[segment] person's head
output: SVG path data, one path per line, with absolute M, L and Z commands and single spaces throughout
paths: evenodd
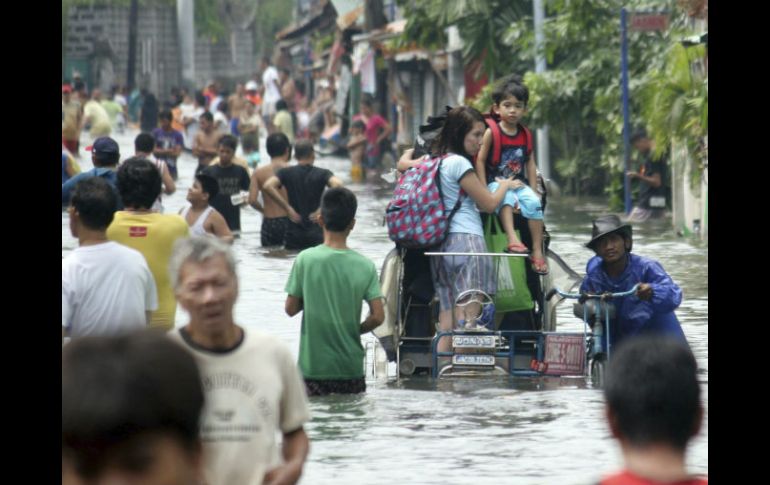
M 351 126 L 351 134 L 356 135 L 360 135 L 364 133 L 366 126 L 363 121 L 359 119 L 359 120 L 354 121 Z
M 96 88 L 94 89 L 93 89 L 91 94 L 91 98 L 96 101 L 100 101 L 101 99 L 101 90 L 97 88 Z
M 290 75 L 290 71 L 288 68 L 284 67 L 279 70 L 279 73 L 280 81 L 283 82 L 289 79 Z
M 646 131 L 643 127 L 639 127 L 631 134 L 630 141 L 631 145 L 638 151 L 641 153 L 647 153 L 651 150 L 652 146 L 652 141 L 648 136 Z
M 599 217 L 593 221 L 592 228 L 592 238 L 585 246 L 591 249 L 607 263 L 611 264 L 625 259 L 627 253 L 631 252 L 633 244 L 632 227 L 628 224 L 623 224 L 618 216 L 614 215 L 607 215 Z
M 62 87 L 62 95 L 63 99 L 65 102 L 69 102 L 71 100 L 72 86 L 69 84 L 63 84 Z
M 361 98 L 360 105 L 360 112 L 366 116 L 371 116 L 374 111 L 374 99 L 372 95 L 368 93 L 364 93 Z
M 78 237 L 81 226 L 93 231 L 105 231 L 112 221 L 115 212 L 118 208 L 118 202 L 117 195 L 113 187 L 103 177 L 91 177 L 80 180 L 75 186 L 72 193 L 69 210 L 70 222 L 70 229 L 73 237 Z
M 275 107 L 276 111 L 288 110 L 288 106 L 285 100 L 281 99 L 276 102 L 276 103 Z
M 199 425 L 204 399 L 200 372 L 193 357 L 184 348 L 157 332 L 145 330 L 122 336 L 84 337 L 71 342 L 62 349 L 62 463 L 63 483 L 117 483 L 159 485 L 181 485 L 194 483 L 202 468 Z
M 270 57 L 266 55 L 262 57 L 260 65 L 260 69 L 263 71 L 268 68 L 271 64 L 271 60 Z
M 266 140 L 266 146 L 268 154 L 272 158 L 285 156 L 287 159 L 291 157 L 291 145 L 287 136 L 281 132 L 276 132 L 268 136 Z
M 170 131 L 172 123 L 173 116 L 170 110 L 164 109 L 158 115 L 160 126 L 164 131 Z
M 312 163 L 315 157 L 314 149 L 312 141 L 307 139 L 297 140 L 294 146 L 295 157 L 299 162 Z
M 258 91 L 258 86 L 257 82 L 251 80 L 247 82 L 245 86 L 245 90 L 248 94 L 253 95 Z
M 196 92 L 194 97 L 195 103 L 198 107 L 205 107 L 206 105 L 206 99 L 204 95 L 200 91 Z
M 117 185 L 119 193 L 125 207 L 129 209 L 140 210 L 149 210 L 161 192 L 162 184 L 161 174 L 157 167 L 149 160 L 139 157 L 132 157 L 124 162 L 117 171 Z
M 444 124 L 434 143 L 434 152 L 438 154 L 455 153 L 471 159 L 478 153 L 486 126 L 482 114 L 474 108 L 466 106 L 459 106 L 449 110 Z
M 220 160 L 220 164 L 224 166 L 231 164 L 237 148 L 238 140 L 234 135 L 226 134 L 219 139 L 218 146 L 218 153 Z
M 529 97 L 529 89 L 521 82 L 521 78 L 515 75 L 511 75 L 502 79 L 497 85 L 492 93 L 493 104 L 491 109 L 494 116 L 509 123 L 518 123 L 523 116 L 527 114 L 527 108 Z
M 324 192 L 321 203 L 321 223 L 326 230 L 333 232 L 348 233 L 353 227 L 355 223 L 355 216 L 357 209 L 357 201 L 356 197 L 349 189 L 342 187 L 335 187 Z
M 210 335 L 220 334 L 233 326 L 233 310 L 238 294 L 238 283 L 235 260 L 229 245 L 214 237 L 203 236 L 180 239 L 175 243 L 169 266 L 170 277 L 178 303 L 190 314 L 190 325 L 194 332 L 201 332 Z
M 208 204 L 219 192 L 219 185 L 217 179 L 207 174 L 200 173 L 195 175 L 195 181 L 188 191 L 186 199 L 194 205 L 203 204 Z
M 91 146 L 85 149 L 92 151 L 92 161 L 95 167 L 112 167 L 118 164 L 120 157 L 119 147 L 117 143 L 114 139 L 105 136 L 97 138 Z
M 134 142 L 135 151 L 136 153 L 149 154 L 153 153 L 155 145 L 155 140 L 153 136 L 149 133 L 144 132 L 137 135 Z
M 692 353 L 685 343 L 669 337 L 659 336 L 637 336 L 626 340 L 618 346 L 609 362 L 604 389 L 607 417 L 612 435 L 619 440 L 622 447 L 642 448 L 665 445 L 683 453 L 690 439 L 699 432 L 702 420 L 703 409 L 700 400 L 700 389 L 697 378 L 697 363 Z
M 214 126 L 213 123 L 213 115 L 208 111 L 206 111 L 200 115 L 199 120 L 199 126 L 201 130 L 207 133 L 210 133 Z

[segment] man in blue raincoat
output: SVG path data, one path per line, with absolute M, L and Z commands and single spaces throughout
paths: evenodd
M 592 239 L 585 245 L 597 254 L 587 262 L 586 276 L 581 285 L 580 292 L 598 294 L 607 292 L 616 293 L 628 291 L 638 283 L 639 287 L 634 295 L 613 299 L 615 319 L 611 321 L 610 344 L 613 348 L 624 339 L 640 334 L 663 334 L 679 339 L 686 344 L 686 339 L 674 311 L 680 305 L 682 298 L 682 291 L 657 261 L 630 253 L 633 245 L 631 225 L 623 224 L 616 215 L 606 215 L 593 220 Z M 604 321 L 602 315 L 597 317 L 597 321 Z

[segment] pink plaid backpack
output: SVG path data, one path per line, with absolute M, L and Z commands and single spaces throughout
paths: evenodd
M 386 216 L 389 238 L 401 246 L 407 248 L 428 248 L 442 243 L 448 235 L 451 218 L 460 206 L 465 192 L 461 190 L 457 201 L 451 212 L 447 212 L 443 201 L 440 184 L 439 169 L 442 161 L 446 155 L 440 157 L 426 158 L 418 165 L 407 171 L 399 178 L 393 195 L 386 209 Z

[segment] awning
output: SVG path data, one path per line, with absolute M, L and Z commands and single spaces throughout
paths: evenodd
M 331 3 L 327 0 L 321 0 L 321 8 L 313 15 L 301 23 L 291 25 L 278 32 L 275 36 L 276 40 L 287 40 L 301 37 L 307 33 L 324 26 L 324 23 L 333 21 L 336 17 L 336 13 Z
M 400 35 L 405 29 L 407 21 L 405 19 L 388 23 L 385 27 L 376 30 L 352 36 L 353 43 L 372 41 L 380 41 L 389 39 Z

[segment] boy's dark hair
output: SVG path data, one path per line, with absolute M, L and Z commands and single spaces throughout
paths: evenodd
M 170 435 L 191 453 L 197 451 L 199 444 L 199 421 L 204 399 L 199 370 L 193 357 L 180 346 L 157 332 L 145 330 L 127 335 L 115 337 L 85 337 L 74 340 L 62 349 L 62 454 L 71 460 L 77 473 L 84 478 L 96 478 L 121 446 L 140 436 L 158 433 Z
M 223 145 L 235 151 L 237 148 L 238 143 L 238 139 L 234 136 L 230 134 L 226 134 L 221 136 L 218 142 L 218 145 Z
M 365 123 L 361 120 L 360 119 L 353 122 L 351 128 L 359 129 L 363 131 L 366 127 Z
M 524 85 L 521 77 L 514 74 L 512 74 L 501 79 L 497 84 L 492 93 L 492 99 L 495 104 L 499 104 L 509 97 L 514 96 L 526 105 L 529 99 L 529 89 Z
M 641 139 L 649 137 L 648 136 L 646 130 L 644 127 L 636 127 L 632 133 L 630 137 L 630 143 L 632 144 Z
M 276 106 L 275 107 L 276 111 L 287 110 L 288 108 L 288 106 L 285 100 L 281 99 L 276 102 Z
M 298 160 L 303 160 L 309 158 L 313 154 L 314 150 L 313 144 L 310 140 L 304 139 L 296 142 L 294 147 L 295 153 L 295 158 Z
M 194 97 L 197 104 L 205 108 L 206 104 L 206 99 L 204 95 L 199 91 L 194 92 Z
M 689 440 L 697 431 L 701 416 L 700 389 L 697 378 L 697 362 L 686 344 L 671 338 L 639 336 L 631 338 L 620 344 L 609 363 L 605 384 L 604 393 L 610 413 L 614 416 L 617 430 L 630 444 L 643 447 L 648 445 L 664 443 L 684 451 Z
M 173 117 L 171 111 L 167 109 L 163 109 L 158 116 L 160 120 L 165 119 L 169 121 L 173 121 Z
M 80 219 L 87 228 L 94 230 L 106 230 L 111 223 L 115 212 L 118 208 L 118 199 L 114 189 L 106 180 L 101 177 L 96 176 L 83 179 L 76 184 L 73 190 L 71 198 L 71 204 L 78 212 Z
M 485 123 L 483 116 L 479 111 L 474 108 L 466 106 L 458 106 L 449 111 L 441 131 L 435 139 L 432 153 L 439 154 L 445 154 L 450 152 L 461 155 L 469 159 L 473 158 L 465 152 L 464 143 L 465 136 L 472 130 L 475 122 Z
M 161 175 L 158 169 L 153 163 L 146 159 L 141 157 L 132 157 L 124 162 L 119 168 L 117 172 L 117 185 L 119 193 L 125 207 L 139 209 L 149 209 L 161 193 L 162 183 Z
M 212 122 L 213 122 L 213 115 L 208 111 L 206 111 L 200 115 L 200 118 L 205 118 L 207 121 Z
M 219 192 L 219 185 L 217 179 L 207 174 L 203 173 L 199 173 L 195 175 L 195 178 L 201 185 L 203 192 L 209 194 L 209 201 L 213 200 Z
M 266 140 L 266 147 L 270 158 L 284 155 L 288 149 L 289 151 L 288 156 L 291 156 L 291 145 L 287 136 L 281 132 L 276 132 L 268 136 Z
M 134 142 L 135 151 L 146 153 L 152 153 L 154 149 L 156 141 L 153 136 L 149 133 L 144 132 L 137 135 Z
M 327 190 L 323 195 L 321 205 L 321 213 L 326 229 L 333 232 L 342 232 L 346 230 L 354 218 L 357 210 L 357 201 L 356 197 L 349 189 L 342 187 L 338 187 Z

